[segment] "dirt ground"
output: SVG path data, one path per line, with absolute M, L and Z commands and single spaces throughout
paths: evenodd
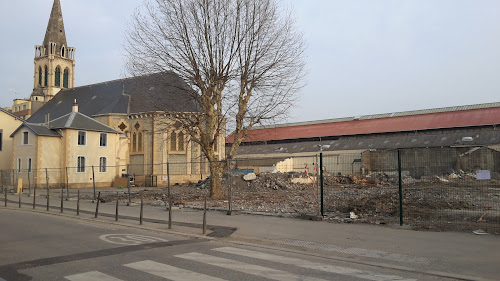
M 440 231 L 470 231 L 481 229 L 496 234 L 500 233 L 500 180 L 477 181 L 468 173 L 417 179 L 406 177 L 403 181 L 403 223 L 414 229 Z M 223 179 L 223 199 L 215 200 L 209 198 L 209 180 L 191 184 L 171 186 L 173 206 L 184 208 L 203 208 L 205 195 L 207 198 L 207 208 L 224 211 L 229 210 L 228 183 L 231 182 L 231 210 L 239 212 L 288 217 L 298 217 L 305 214 L 312 215 L 320 214 L 319 185 L 314 181 L 307 183 L 294 183 L 294 181 L 307 182 L 307 175 L 302 173 L 260 173 L 254 180 L 246 181 L 241 174 L 233 174 L 230 181 L 226 178 Z M 399 202 L 399 185 L 397 179 L 380 173 L 361 178 L 349 176 L 335 176 L 327 173 L 324 177 L 324 219 L 333 223 L 365 223 L 385 225 L 398 225 L 400 221 Z M 168 188 L 146 188 L 140 192 L 131 194 L 135 201 L 142 196 L 147 204 L 167 207 L 168 195 Z M 103 195 L 103 201 L 116 201 L 116 195 Z M 121 199 L 126 199 L 129 195 L 121 192 Z

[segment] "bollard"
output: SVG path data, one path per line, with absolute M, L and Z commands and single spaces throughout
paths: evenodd
M 131 199 L 130 182 L 130 176 L 129 165 L 127 165 L 127 183 L 128 197 L 128 201 L 127 206 L 130 206 L 131 204 Z
M 33 209 L 35 209 L 36 201 L 36 185 L 33 190 Z
M 5 201 L 5 207 L 7 207 L 7 191 L 8 193 L 7 188 L 5 185 L 4 189 Z
M 77 193 L 77 209 L 76 213 L 77 211 L 77 216 L 79 216 L 80 204 L 80 190 L 78 190 Z
M 30 174 L 30 170 L 28 170 L 28 186 L 29 192 L 28 197 L 31 196 L 31 185 Z
M 118 217 L 119 213 L 118 215 L 119 201 L 119 194 L 117 191 L 116 198 L 116 206 L 115 217 L 115 221 L 118 221 Z
M 144 224 L 143 223 L 143 195 L 141 195 L 141 199 L 140 212 L 140 225 Z
M 96 198 L 96 192 L 95 179 L 94 166 L 92 166 L 92 172 L 93 188 L 93 197 L 94 195 L 93 199 L 95 202 Z
M 69 184 L 68 171 L 68 167 L 65 168 L 66 172 L 66 184 L 67 194 L 66 201 L 70 200 L 69 199 Z
M 64 206 L 63 207 L 64 202 L 63 204 L 64 200 L 64 188 L 61 188 L 61 199 L 60 212 L 63 213 L 63 208 Z
M 100 191 L 98 194 L 96 208 L 95 214 L 95 218 L 99 217 L 98 216 L 99 207 L 100 199 Z
M 49 183 L 48 170 L 46 167 L 45 171 L 46 169 L 46 180 L 47 196 L 47 204 L 46 209 L 48 212 L 50 208 L 49 205 Z
M 207 196 L 205 195 L 204 201 L 204 205 L 203 222 L 203 233 L 205 236 L 206 232 L 206 226 L 207 228 L 206 217 L 207 201 Z
M 168 229 L 172 229 L 172 201 L 171 190 L 170 179 L 169 166 L 169 162 L 167 162 L 167 173 L 168 191 L 169 209 L 168 227 Z
M 19 191 L 19 208 L 21 208 L 21 191 Z
M 227 163 L 228 183 L 228 208 L 227 215 L 232 215 L 232 203 L 231 184 L 232 178 L 230 165 L 230 161 L 228 158 Z

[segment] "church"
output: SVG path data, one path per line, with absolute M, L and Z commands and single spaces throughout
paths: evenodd
M 91 187 L 94 181 L 97 186 L 111 186 L 124 174 L 135 175 L 135 184 L 139 186 L 152 186 L 165 184 L 167 180 L 167 162 L 170 163 L 170 180 L 172 184 L 184 182 L 194 182 L 209 176 L 209 167 L 198 144 L 191 141 L 178 121 L 179 116 L 200 112 L 197 104 L 188 93 L 191 87 L 172 71 L 152 75 L 114 80 L 91 85 L 75 87 L 75 48 L 67 45 L 60 0 L 54 0 L 43 44 L 35 47 L 33 92 L 28 99 L 15 100 L 10 112 L 4 112 L 0 117 L 23 121 L 14 131 L 1 128 L 2 138 L 11 137 L 12 146 L 9 167 L 0 167 L 6 175 L 12 170 L 11 180 L 22 179 L 23 185 L 30 184 L 45 185 L 47 180 L 52 187 L 67 184 L 71 187 Z M 224 140 L 225 132 L 221 132 L 216 149 L 221 160 L 224 156 Z M 1 120 L 0 127 L 4 127 L 5 122 Z

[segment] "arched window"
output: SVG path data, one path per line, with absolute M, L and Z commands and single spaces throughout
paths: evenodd
M 138 134 L 138 146 L 137 150 L 138 152 L 142 152 L 143 150 L 143 135 L 140 131 Z
M 67 69 L 64 70 L 63 79 L 63 86 L 64 88 L 68 88 L 69 82 L 69 70 Z
M 184 136 L 183 132 L 179 132 L 178 135 L 178 151 L 184 151 Z
M 136 152 L 137 150 L 137 134 L 134 132 L 132 135 L 132 152 Z
M 172 132 L 170 140 L 170 150 L 172 151 L 176 151 L 177 149 L 177 134 L 174 132 Z
M 62 46 L 61 51 L 61 56 L 64 57 L 65 57 L 65 48 L 66 47 Z
M 42 86 L 42 76 L 43 78 L 42 73 L 42 69 L 43 68 L 39 67 L 38 82 L 39 86 Z
M 61 86 L 60 79 L 61 74 L 61 70 L 59 66 L 57 66 L 55 72 L 55 87 L 59 87 Z
M 44 86 L 48 86 L 48 68 L 49 67 L 45 66 L 44 77 Z

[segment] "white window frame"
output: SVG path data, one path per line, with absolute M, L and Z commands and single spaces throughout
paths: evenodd
M 107 157 L 105 156 L 100 156 L 99 159 L 99 173 L 106 173 L 108 172 L 107 167 Z M 105 165 L 104 166 L 100 165 L 102 164 L 101 160 L 104 159 L 105 159 L 105 163 L 104 163 Z M 103 170 L 100 168 L 104 168 Z
M 86 157 L 82 155 L 78 155 L 80 156 L 77 156 L 77 164 L 76 173 L 80 173 L 81 174 L 86 173 Z M 81 166 L 80 163 L 80 159 L 82 158 L 84 159 L 83 164 L 85 165 Z
M 80 146 L 86 146 L 87 144 L 87 132 L 85 131 L 78 131 L 77 138 L 77 145 Z M 80 144 L 80 133 L 83 133 L 84 134 L 83 143 L 84 144 Z
M 107 147 L 108 141 L 108 134 L 106 133 L 100 133 L 99 140 L 99 147 Z M 104 145 L 102 145 L 102 139 L 104 135 Z

